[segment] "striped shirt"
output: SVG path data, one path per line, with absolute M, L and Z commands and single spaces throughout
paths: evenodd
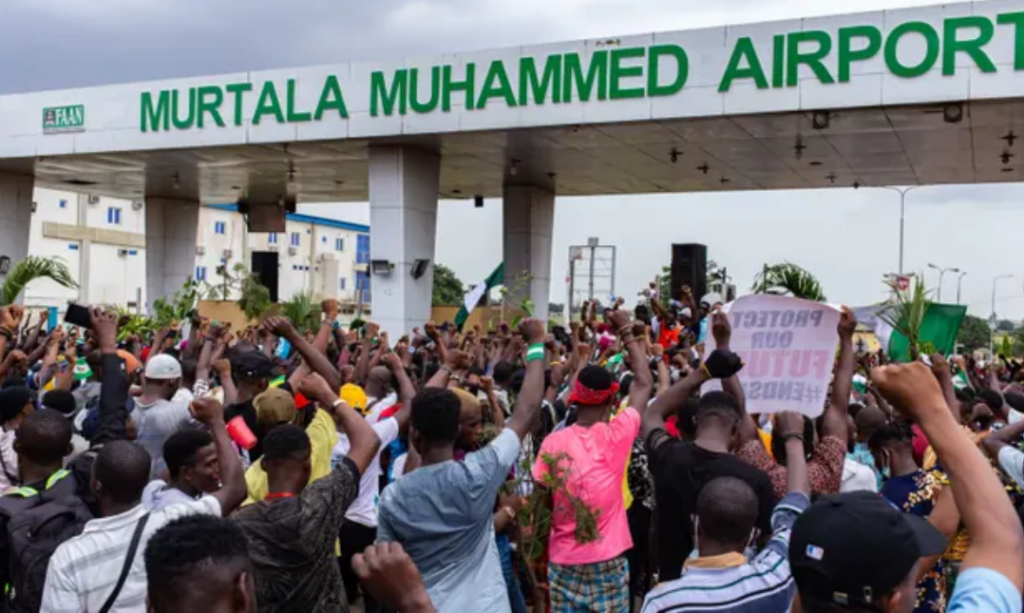
M 47 570 L 41 609 L 49 613 L 71 613 L 99 611 L 113 590 L 121 573 L 134 531 L 138 522 L 147 511 L 142 504 L 121 514 L 89 521 L 81 534 L 61 544 L 51 557 Z M 143 556 L 149 538 L 157 531 L 170 522 L 181 517 L 200 514 L 221 516 L 221 505 L 216 497 L 207 496 L 195 501 L 177 504 L 151 512 L 126 581 L 110 613 L 142 613 L 146 612 L 147 578 Z
M 698 612 L 727 611 L 734 613 L 761 613 L 788 612 L 793 601 L 795 587 L 788 560 L 790 533 L 797 518 L 810 504 L 809 498 L 802 493 L 790 493 L 775 506 L 771 519 L 773 535 L 766 547 L 750 562 L 732 566 L 711 568 L 691 565 L 684 569 L 681 578 L 656 586 L 646 597 L 641 613 L 651 613 L 684 611 L 688 613 Z

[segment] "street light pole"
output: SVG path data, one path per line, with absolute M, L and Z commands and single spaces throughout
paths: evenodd
M 904 270 L 904 254 L 905 232 L 905 203 L 906 194 L 912 190 L 920 188 L 925 186 L 913 186 L 901 188 L 886 186 L 877 186 L 881 189 L 885 189 L 898 192 L 900 195 L 900 213 L 899 236 L 899 261 L 898 272 L 902 277 Z
M 990 360 L 994 353 L 994 332 L 996 320 L 995 305 L 997 284 L 999 280 L 1012 278 L 1015 275 L 1009 274 L 1008 274 L 998 276 L 993 279 L 993 284 L 991 301 L 990 328 Z
M 957 268 L 942 268 L 929 262 L 928 267 L 939 271 L 939 275 L 937 295 L 937 302 L 941 303 L 941 297 L 944 274 L 947 272 L 959 273 L 961 271 Z
M 967 275 L 967 271 L 961 271 L 958 277 L 957 284 L 957 296 L 956 301 L 958 305 L 961 303 L 961 289 L 962 281 L 963 277 Z

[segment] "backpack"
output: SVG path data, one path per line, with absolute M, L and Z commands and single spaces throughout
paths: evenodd
M 6 590 L 4 611 L 36 613 L 40 610 L 48 563 L 54 552 L 60 544 L 81 533 L 85 525 L 93 516 L 86 504 L 77 496 L 77 480 L 66 470 L 59 470 L 47 480 L 45 490 L 39 491 L 30 487 L 21 487 L 10 491 L 0 498 L 0 516 L 6 519 L 5 536 L 7 540 L 9 583 Z

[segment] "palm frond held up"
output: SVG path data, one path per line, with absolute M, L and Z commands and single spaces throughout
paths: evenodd
M 789 296 L 815 301 L 823 302 L 827 300 L 819 281 L 811 273 L 797 265 L 786 262 L 765 267 L 755 278 L 752 289 L 753 293 Z

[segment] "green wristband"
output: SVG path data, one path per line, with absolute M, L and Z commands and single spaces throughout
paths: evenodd
M 536 360 L 541 360 L 545 359 L 545 349 L 542 343 L 529 345 L 526 356 L 526 361 L 528 362 Z

